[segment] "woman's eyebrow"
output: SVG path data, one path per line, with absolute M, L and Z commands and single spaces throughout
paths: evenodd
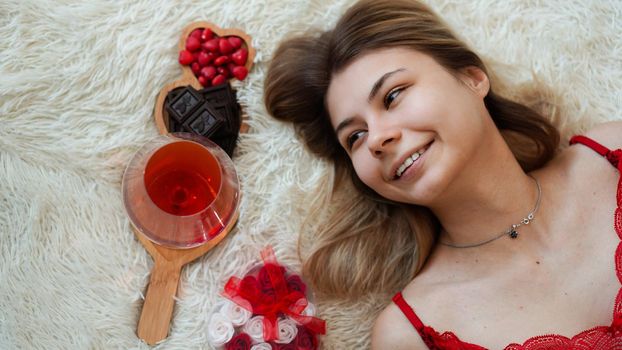
M 353 118 L 348 118 L 339 123 L 335 130 L 335 135 L 339 136 L 339 132 L 353 122 Z
M 389 77 L 398 72 L 404 71 L 406 69 L 404 68 L 400 68 L 393 71 L 388 72 L 381 76 L 374 84 L 370 92 L 368 99 L 369 102 L 371 102 L 382 86 Z

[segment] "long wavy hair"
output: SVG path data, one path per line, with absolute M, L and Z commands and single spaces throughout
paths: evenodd
M 356 191 L 350 191 L 347 198 L 341 197 L 330 204 L 336 207 L 314 233 L 312 247 L 303 259 L 303 273 L 319 294 L 336 297 L 353 297 L 372 292 L 394 292 L 404 287 L 423 266 L 433 246 L 439 230 L 438 222 L 428 209 L 419 206 L 399 204 L 382 198 L 359 179 L 347 154 L 337 140 L 326 106 L 326 94 L 333 75 L 339 72 L 360 56 L 374 50 L 397 47 L 406 47 L 429 55 L 450 72 L 457 75 L 461 69 L 474 66 L 489 74 L 481 59 L 451 32 L 447 25 L 424 4 L 411 0 L 361 0 L 348 9 L 332 30 L 290 38 L 282 42 L 274 54 L 265 81 L 265 104 L 269 113 L 278 120 L 292 123 L 296 132 L 311 152 L 334 163 L 334 171 L 329 190 L 335 192 L 346 185 L 345 180 L 350 179 Z M 497 95 L 492 87 L 483 101 L 491 116 L 522 168 L 527 171 L 539 168 L 555 155 L 559 142 L 559 132 L 547 119 L 533 109 Z M 318 201 L 315 209 L 326 204 Z

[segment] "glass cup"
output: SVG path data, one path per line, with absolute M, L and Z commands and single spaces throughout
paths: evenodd
M 188 133 L 173 133 L 159 136 L 150 141 L 137 151 L 125 170 L 122 183 L 124 205 L 129 218 L 137 230 L 154 243 L 172 248 L 184 249 L 196 247 L 217 236 L 232 220 L 236 220 L 239 203 L 239 181 L 232 161 L 222 149 L 205 137 Z

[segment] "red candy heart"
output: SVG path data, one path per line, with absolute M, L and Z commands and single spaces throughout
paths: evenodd
M 203 29 L 200 39 L 204 42 L 213 38 L 213 31 L 209 28 L 207 28 Z
M 233 48 L 234 49 L 239 49 L 242 45 L 242 39 L 236 36 L 230 36 L 232 37 L 228 37 L 228 40 L 231 45 Z
M 202 67 L 207 65 L 212 61 L 213 57 L 214 56 L 210 56 L 207 52 L 201 51 L 198 56 L 197 59 L 197 61 L 200 65 Z
M 214 61 L 214 65 L 219 66 L 220 66 L 229 62 L 229 56 L 223 56 L 225 55 L 217 57 Z
M 197 75 L 199 74 L 201 69 L 201 65 L 197 62 L 193 62 L 195 63 L 192 63 L 191 68 L 194 74 Z
M 218 73 L 216 68 L 212 66 L 209 66 L 205 67 L 200 70 L 200 74 L 209 80 L 212 80 L 217 74 Z
M 236 65 L 240 65 L 240 66 L 245 64 L 248 58 L 248 52 L 245 48 L 241 48 L 234 52 L 231 56 L 231 57 L 233 61 Z
M 205 42 L 202 46 L 206 51 L 214 53 L 218 53 L 219 51 L 219 39 L 215 38 L 214 38 Z
M 179 60 L 180 64 L 185 65 L 189 65 L 194 62 L 194 57 L 192 53 L 188 51 L 184 50 L 180 52 L 179 56 Z
M 242 66 L 236 66 L 232 71 L 233 76 L 235 76 L 238 80 L 242 81 L 241 80 L 245 79 L 248 74 L 248 71 L 246 67 Z
M 203 30 L 199 28 L 194 30 L 193 30 L 191 34 L 189 35 L 192 37 L 194 37 L 198 39 L 202 39 L 201 38 L 203 31 Z
M 210 81 L 204 76 L 199 76 L 198 79 L 199 83 L 203 86 L 205 87 L 209 86 Z
M 196 51 L 201 48 L 201 44 L 200 39 L 197 38 L 193 36 L 189 36 L 186 42 L 186 48 L 187 50 L 192 52 Z
M 199 83 L 204 87 L 217 85 L 225 83 L 229 78 L 245 79 L 252 64 L 249 59 L 251 49 L 248 45 L 250 38 L 244 33 L 236 29 L 224 30 L 206 22 L 199 22 L 189 27 L 186 32 L 187 37 L 183 38 L 180 47 L 179 61 L 181 65 L 187 66 Z M 251 54 L 254 55 L 254 49 Z
M 226 77 L 223 75 L 217 75 L 212 81 L 212 85 L 215 86 L 222 84 L 226 82 Z
M 229 41 L 225 38 L 220 38 L 219 43 L 219 49 L 221 54 L 226 55 L 230 53 L 234 50 L 234 48 Z

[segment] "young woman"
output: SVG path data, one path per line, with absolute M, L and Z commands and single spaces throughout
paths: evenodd
M 425 6 L 412 0 L 362 0 L 349 9 L 331 31 L 289 39 L 276 52 L 265 82 L 265 100 L 268 111 L 277 119 L 291 122 L 310 150 L 336 164 L 335 189 L 345 186 L 343 175 L 349 176 L 358 191 L 342 201 L 319 232 L 303 269 L 317 290 L 327 295 L 355 297 L 368 292 L 398 292 L 376 321 L 371 344 L 376 349 L 562 349 L 622 349 L 622 299 L 619 295 L 622 276 L 622 250 L 617 251 L 622 235 L 622 186 L 619 181 L 622 164 L 622 122 L 603 124 L 570 142 L 580 144 L 558 153 L 559 133 L 547 119 L 526 106 L 494 94 L 487 70 L 480 58 L 453 35 L 444 23 Z

